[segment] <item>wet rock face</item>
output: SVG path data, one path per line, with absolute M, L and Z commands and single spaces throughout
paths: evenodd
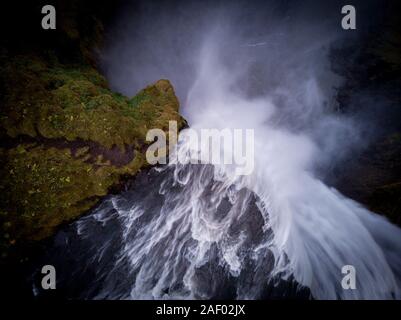
M 45 41 L 34 32 L 26 34 L 25 45 L 23 35 L 15 41 L 2 40 L 8 44 L 0 52 L 0 234 L 0 257 L 6 259 L 17 247 L 49 237 L 59 225 L 73 220 L 95 205 L 105 195 L 116 188 L 128 176 L 132 176 L 148 165 L 145 158 L 147 143 L 145 139 L 148 130 L 153 128 L 168 129 L 169 120 L 176 120 L 180 130 L 186 122 L 179 114 L 179 103 L 172 86 L 168 80 L 160 80 L 144 89 L 132 98 L 126 97 L 109 89 L 106 81 L 96 68 L 95 57 L 90 49 L 99 44 L 102 30 L 100 16 L 84 14 L 93 2 L 89 1 L 78 2 L 72 1 L 75 5 L 64 9 L 57 36 L 44 47 L 33 45 Z M 95 21 L 90 29 L 81 19 Z M 70 40 L 70 45 L 64 45 Z
M 364 123 L 364 130 L 362 134 L 362 147 L 359 154 L 355 154 L 344 162 L 340 163 L 336 171 L 336 181 L 335 186 L 346 195 L 360 202 L 373 211 L 386 216 L 393 222 L 401 226 L 401 80 L 401 23 L 398 12 L 401 8 L 400 2 L 389 1 L 385 7 L 382 19 L 377 27 L 378 32 L 369 32 L 365 37 L 362 42 L 351 45 L 340 54 L 338 59 L 334 59 L 334 69 L 347 80 L 338 92 L 338 100 L 341 111 Z

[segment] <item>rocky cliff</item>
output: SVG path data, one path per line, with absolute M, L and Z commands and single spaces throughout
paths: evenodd
M 12 37 L 4 35 L 0 53 L 0 84 L 1 92 L 0 107 L 0 219 L 1 237 L 0 241 L 1 259 L 7 259 L 11 255 L 19 256 L 18 249 L 52 234 L 57 227 L 78 217 L 94 206 L 101 198 L 120 185 L 125 178 L 133 176 L 147 165 L 145 155 L 147 130 L 153 128 L 167 129 L 169 120 L 177 121 L 180 129 L 186 122 L 179 114 L 179 103 L 169 80 L 160 80 L 148 86 L 133 97 L 126 97 L 109 89 L 107 82 L 100 73 L 96 63 L 95 49 L 101 45 L 105 13 L 110 5 L 98 5 L 93 1 L 55 1 L 59 19 L 57 30 L 44 31 L 40 29 L 40 15 L 29 16 Z M 41 1 L 27 4 L 30 13 L 40 13 Z

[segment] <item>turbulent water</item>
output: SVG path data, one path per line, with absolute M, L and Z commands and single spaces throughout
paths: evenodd
M 320 299 L 401 298 L 401 231 L 384 218 L 369 211 L 324 183 L 317 168 L 323 168 L 360 142 L 357 121 L 334 113 L 335 88 L 342 80 L 331 71 L 328 61 L 329 46 L 339 40 L 337 15 L 333 25 L 324 23 L 312 13 L 308 14 L 296 7 L 293 11 L 281 8 L 280 15 L 261 20 L 256 9 L 242 11 L 248 19 L 224 19 L 225 15 L 209 15 L 207 29 L 183 28 L 179 17 L 173 21 L 162 16 L 158 21 L 169 21 L 165 28 L 155 24 L 152 16 L 152 29 L 162 30 L 159 42 L 151 37 L 133 43 L 120 40 L 107 55 L 109 79 L 124 92 L 124 84 L 138 84 L 115 66 L 123 62 L 124 72 L 138 70 L 121 56 L 133 46 L 136 53 L 138 43 L 150 50 L 146 39 L 161 46 L 154 54 L 138 58 L 141 71 L 134 77 L 154 75 L 154 65 L 163 65 L 161 76 L 166 76 L 178 84 L 178 92 L 183 101 L 183 112 L 192 129 L 255 129 L 255 168 L 249 176 L 237 176 L 233 165 L 171 163 L 140 174 L 125 192 L 107 198 L 91 213 L 59 232 L 43 261 L 56 267 L 58 278 L 58 291 L 66 296 L 90 299 L 163 299 L 188 298 L 215 299 L 219 298 L 252 299 L 295 297 Z M 189 52 L 191 69 L 180 69 L 188 60 L 169 51 L 170 47 L 163 47 L 163 41 L 177 30 L 189 30 L 187 35 L 179 33 L 183 40 L 180 49 Z M 194 158 L 193 147 L 200 155 L 206 151 L 193 146 L 185 138 L 188 132 L 183 130 L 175 153 L 184 158 Z M 342 267 L 350 264 L 356 269 L 356 290 L 342 289 Z M 136 25 L 134 29 L 139 34 L 148 35 L 146 27 Z M 151 68 L 146 69 L 147 56 L 153 59 Z M 41 294 L 39 286 L 34 284 L 34 293 Z M 218 18 L 219 24 L 211 23 L 211 17 Z M 257 15 L 259 19 L 249 19 L 250 13 Z M 188 38 L 197 45 L 189 45 Z
M 400 255 L 401 231 L 383 218 L 369 212 L 305 172 L 297 172 L 297 179 L 290 179 L 267 161 L 252 178 L 231 179 L 223 167 L 191 164 L 186 165 L 174 164 L 140 174 L 130 189 L 120 195 L 108 198 L 90 215 L 80 220 L 59 234 L 45 261 L 55 265 L 59 278 L 59 290 L 65 290 L 65 296 L 95 299 L 175 299 L 179 298 L 214 299 L 221 298 L 244 299 L 279 298 L 291 297 L 332 299 L 337 298 L 400 298 Z M 344 290 L 341 286 L 341 267 L 352 264 L 357 272 L 356 290 Z M 179 152 L 188 152 L 185 144 L 179 146 Z

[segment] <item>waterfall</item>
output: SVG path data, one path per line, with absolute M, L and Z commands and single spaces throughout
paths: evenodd
M 162 66 L 157 78 L 168 77 L 178 86 L 178 92 L 183 103 L 182 111 L 194 131 L 206 128 L 223 130 L 254 129 L 255 167 L 250 175 L 235 175 L 235 165 L 213 164 L 184 164 L 176 161 L 140 174 L 126 191 L 106 198 L 99 207 L 58 234 L 49 256 L 60 269 L 69 271 L 70 276 L 59 280 L 71 295 L 91 299 L 255 299 L 293 297 L 324 299 L 388 299 L 401 297 L 401 231 L 383 217 L 373 213 L 327 184 L 317 168 L 324 168 L 361 144 L 359 124 L 355 119 L 334 113 L 336 86 L 344 80 L 331 71 L 328 58 L 330 46 L 342 39 L 336 31 L 341 20 L 322 22 L 311 13 L 294 8 L 281 14 L 260 17 L 256 8 L 251 11 L 257 18 L 244 21 L 232 14 L 237 10 L 227 10 L 230 18 L 220 12 L 213 14 L 206 10 L 209 24 L 199 24 L 202 28 L 188 27 L 180 46 L 173 48 L 166 45 L 169 30 L 184 30 L 180 14 L 175 21 L 160 18 L 161 23 L 169 22 L 165 29 L 156 23 L 149 25 L 144 22 L 135 28 L 136 34 L 152 35 L 149 40 L 129 42 L 117 38 L 104 58 L 112 85 L 126 91 L 127 83 L 138 84 L 138 77 L 155 75 L 155 66 Z M 182 130 L 172 158 L 188 159 L 195 157 L 187 138 L 187 130 Z M 352 265 L 356 272 L 356 289 L 342 288 L 342 267 Z M 141 42 L 146 50 L 157 45 L 150 64 L 137 47 Z M 138 52 L 137 61 L 129 61 L 131 56 L 121 52 Z M 136 71 L 133 79 L 121 74 L 130 70 Z M 277 5 L 277 1 L 270 1 L 272 13 Z M 158 41 L 158 35 L 149 31 L 162 30 Z M 200 145 L 198 152 L 200 157 L 204 151 Z M 139 73 L 135 64 L 142 62 Z

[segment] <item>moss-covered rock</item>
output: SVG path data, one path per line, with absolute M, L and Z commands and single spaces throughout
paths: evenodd
M 0 258 L 13 257 L 12 261 L 18 261 L 30 245 L 51 235 L 59 225 L 73 220 L 93 206 L 127 177 L 132 176 L 147 165 L 145 158 L 146 134 L 149 128 L 167 129 L 169 120 L 177 120 L 180 128 L 185 124 L 178 112 L 178 101 L 168 80 L 161 80 L 139 92 L 135 97 L 129 98 L 110 90 L 106 80 L 99 72 L 96 65 L 96 49 L 101 47 L 105 26 L 118 6 L 118 0 L 106 3 L 92 0 L 53 1 L 57 12 L 57 29 L 48 31 L 40 28 L 42 1 L 23 2 L 16 0 L 9 4 L 11 8 L 2 10 L 7 13 L 0 22 L 2 32 L 10 25 L 14 25 L 13 33 L 6 31 L 0 38 L 0 245 Z M 20 12 L 19 23 L 14 24 L 13 12 Z
M 123 177 L 135 175 L 140 169 L 147 165 L 145 158 L 146 134 L 148 129 L 155 128 L 167 129 L 169 120 L 176 120 L 181 128 L 185 124 L 178 112 L 178 101 L 168 80 L 161 80 L 144 89 L 131 99 L 110 91 L 104 78 L 90 65 L 64 65 L 57 63 L 49 64 L 35 56 L 17 56 L 3 64 L 0 71 L 5 92 L 0 113 L 0 130 L 2 141 L 0 152 L 0 220 L 2 233 L 1 248 L 3 257 L 8 255 L 10 248 L 22 242 L 39 240 L 51 235 L 56 227 L 77 217 L 96 204 L 101 197 L 107 194 L 111 187 L 119 183 Z

